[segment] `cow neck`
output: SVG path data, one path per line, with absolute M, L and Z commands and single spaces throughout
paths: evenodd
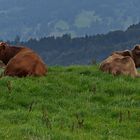
M 133 60 L 135 64 L 136 68 L 137 68 L 136 60 L 134 55 L 132 51 L 131 53 L 131 57 Z

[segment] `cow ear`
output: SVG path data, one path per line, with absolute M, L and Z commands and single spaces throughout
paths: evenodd
M 4 50 L 7 45 L 5 42 L 0 42 L 0 50 Z
M 134 49 L 140 49 L 140 44 L 139 46 L 138 44 L 134 46 Z

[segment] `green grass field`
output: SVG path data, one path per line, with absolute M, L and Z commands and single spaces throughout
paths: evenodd
M 47 77 L 32 77 L 20 78 L 4 77 L 0 78 L 0 140 L 140 140 L 140 79 L 123 76 L 114 77 L 113 75 L 103 73 L 98 70 L 98 66 L 72 66 L 68 67 L 50 67 Z

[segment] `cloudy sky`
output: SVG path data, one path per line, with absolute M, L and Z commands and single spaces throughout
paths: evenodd
M 0 25 L 0 38 L 6 40 L 13 40 L 17 34 L 20 36 L 22 40 L 26 40 L 32 38 L 36 38 L 53 35 L 58 36 L 63 35 L 61 34 L 69 33 L 73 36 L 82 36 L 86 34 L 93 35 L 93 34 L 104 33 L 115 30 L 125 30 L 129 26 L 136 23 L 140 22 L 140 15 L 139 17 L 140 9 L 140 1 L 136 0 L 131 1 L 129 0 L 71 0 L 56 0 L 0 0 L 1 5 L 0 10 L 0 18 L 1 16 Z

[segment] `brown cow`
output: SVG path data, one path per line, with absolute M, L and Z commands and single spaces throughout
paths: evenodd
M 28 48 L 24 47 L 20 47 L 10 46 L 7 44 L 3 42 L 1 42 L 0 45 L 0 60 L 3 61 L 4 64 L 6 64 L 6 69 L 5 67 L 4 75 L 13 76 L 23 77 L 26 76 L 41 76 L 45 75 L 47 70 L 46 69 L 45 63 L 42 60 L 34 51 Z
M 119 75 L 121 74 L 126 75 L 130 75 L 132 77 L 139 77 L 139 74 L 137 72 L 137 68 L 136 70 L 135 64 L 131 56 L 131 52 L 129 51 L 124 51 L 122 52 L 115 52 L 101 63 L 100 67 L 100 71 L 101 69 L 102 71 L 110 73 L 114 75 Z
M 139 67 L 140 67 L 140 46 L 138 43 L 137 46 L 136 44 L 132 50 L 118 51 L 113 53 L 119 54 L 123 56 L 130 56 L 134 61 L 136 68 Z

